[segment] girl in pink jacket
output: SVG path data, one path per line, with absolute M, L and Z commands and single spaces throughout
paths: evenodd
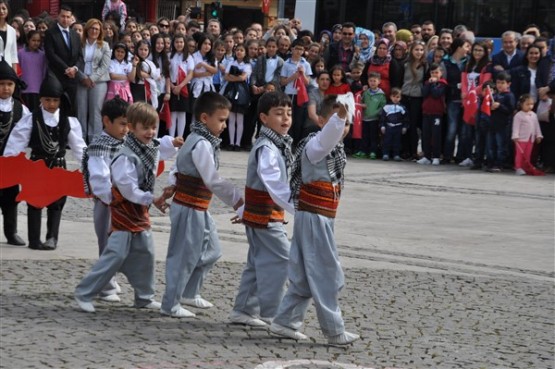
M 520 111 L 513 117 L 512 138 L 515 144 L 515 175 L 523 175 L 527 172 L 523 169 L 523 163 L 527 167 L 531 167 L 530 160 L 534 143 L 540 143 L 543 138 L 540 128 L 539 122 L 536 114 L 533 110 L 534 106 L 534 99 L 528 94 L 524 94 L 519 99 Z

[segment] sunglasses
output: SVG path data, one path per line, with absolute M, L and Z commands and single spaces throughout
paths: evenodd
M 159 24 L 159 27 L 164 28 L 169 28 L 169 24 Z

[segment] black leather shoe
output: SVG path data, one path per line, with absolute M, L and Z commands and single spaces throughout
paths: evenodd
M 55 250 L 57 246 L 57 240 L 54 238 L 49 238 L 43 243 L 42 244 L 41 250 Z
M 30 249 L 35 250 L 42 250 L 43 248 L 42 249 L 43 245 L 42 242 L 37 243 L 39 244 L 31 244 L 31 242 L 28 246 Z
M 7 243 L 11 245 L 20 246 L 25 246 L 26 244 L 24 240 L 18 235 L 17 234 L 13 234 L 12 236 L 7 239 Z

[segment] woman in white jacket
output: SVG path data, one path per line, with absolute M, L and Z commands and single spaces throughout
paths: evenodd
M 9 5 L 7 0 L 0 0 L 0 53 L 7 63 L 13 67 L 17 73 L 18 56 L 17 51 L 17 41 L 16 32 L 14 28 L 8 24 L 7 20 L 9 13 Z

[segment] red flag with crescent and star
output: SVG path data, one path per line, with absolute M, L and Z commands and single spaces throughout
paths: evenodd
M 476 121 L 476 115 L 478 111 L 478 100 L 476 90 L 471 89 L 463 100 L 463 107 L 464 111 L 463 118 L 464 122 L 470 125 L 475 125 Z

